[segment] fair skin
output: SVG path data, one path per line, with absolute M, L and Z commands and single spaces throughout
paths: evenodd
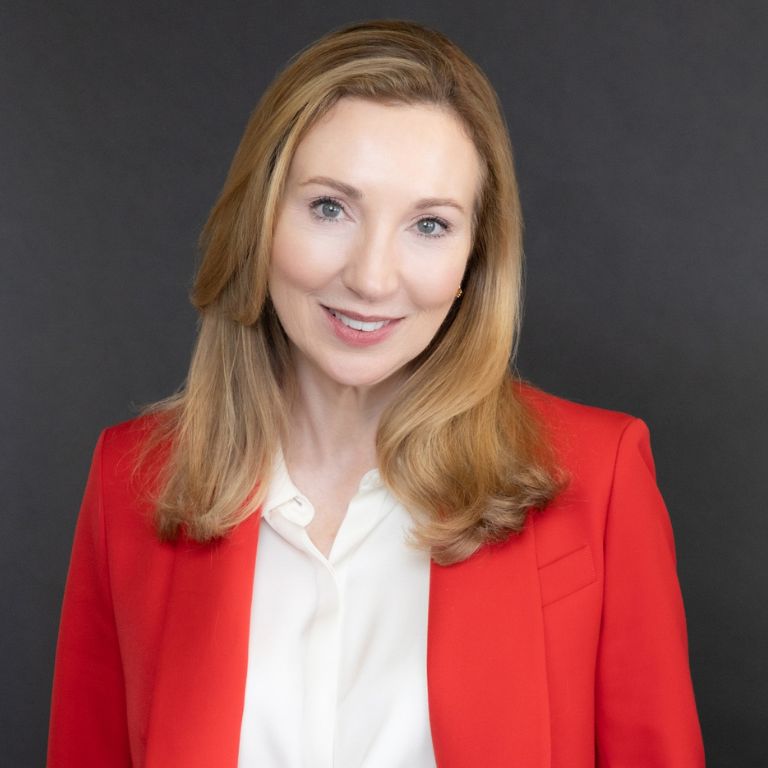
M 380 418 L 402 382 L 404 366 L 425 349 L 441 325 L 456 298 L 472 247 L 472 214 L 479 190 L 481 165 L 476 149 L 457 118 L 449 110 L 431 105 L 391 105 L 344 97 L 303 137 L 292 159 L 275 226 L 269 282 L 270 296 L 290 342 L 298 394 L 290 410 L 290 422 L 283 449 L 290 476 L 314 506 L 315 516 L 306 530 L 319 551 L 327 557 L 363 473 L 376 466 L 375 437 Z

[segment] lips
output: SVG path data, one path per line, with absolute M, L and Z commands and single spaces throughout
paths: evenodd
M 365 315 L 349 310 L 342 310 L 335 308 L 322 306 L 331 322 L 331 326 L 337 338 L 354 346 L 366 346 L 382 341 L 389 336 L 392 331 L 402 318 L 398 317 L 390 317 Z
M 324 309 L 338 319 L 348 327 L 358 330 L 368 331 L 377 330 L 387 324 L 402 319 L 399 317 L 372 315 L 366 315 L 349 310 L 336 308 L 323 305 Z
M 330 309 L 330 313 L 346 326 L 355 330 L 367 332 L 372 332 L 378 330 L 388 324 L 391 320 L 380 320 L 366 321 L 353 318 L 343 313 Z

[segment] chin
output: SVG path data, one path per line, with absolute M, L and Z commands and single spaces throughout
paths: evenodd
M 391 379 L 397 374 L 398 370 L 392 371 L 352 370 L 352 371 L 348 368 L 341 370 L 327 370 L 326 374 L 339 385 L 351 387 L 370 387 L 378 385 Z
M 354 388 L 367 388 L 375 386 L 382 383 L 390 377 L 377 377 L 365 376 L 353 377 L 348 375 L 343 377 L 333 377 L 336 383 L 342 386 Z

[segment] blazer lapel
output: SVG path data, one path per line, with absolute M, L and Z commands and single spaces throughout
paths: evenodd
M 514 765 L 523 768 L 547 768 L 550 764 L 550 726 L 543 619 L 532 521 L 530 517 L 525 531 L 502 544 L 483 548 L 467 560 L 445 568 L 432 562 L 428 633 L 428 682 L 430 717 L 436 760 L 439 768 L 464 768 L 477 765 L 492 766 Z
M 162 641 L 157 660 L 157 675 L 148 728 L 144 768 L 211 768 L 236 768 L 247 666 L 250 611 L 258 531 L 259 515 L 251 515 L 225 539 L 214 544 L 201 545 L 185 540 L 178 543 Z
M 469 765 L 515 765 L 524 768 L 547 768 L 550 764 L 549 713 L 543 619 L 531 518 L 524 532 L 505 543 L 484 548 L 464 562 L 447 567 L 431 564 L 428 630 L 428 689 L 432 737 L 438 768 L 465 768 Z M 144 768 L 211 768 L 236 768 L 247 665 L 252 584 L 258 537 L 259 516 L 255 514 L 238 526 L 226 540 L 204 546 L 183 540 L 177 546 L 162 642 L 158 652 L 155 688 L 148 725 Z

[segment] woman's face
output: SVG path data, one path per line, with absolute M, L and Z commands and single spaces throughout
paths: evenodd
M 391 378 L 429 345 L 455 300 L 472 246 L 472 215 L 481 179 L 479 155 L 457 118 L 444 109 L 429 105 L 391 105 L 345 97 L 308 131 L 295 151 L 278 213 L 272 248 L 269 290 L 276 312 L 289 339 L 298 375 L 318 375 L 344 386 L 362 387 L 375 385 Z

